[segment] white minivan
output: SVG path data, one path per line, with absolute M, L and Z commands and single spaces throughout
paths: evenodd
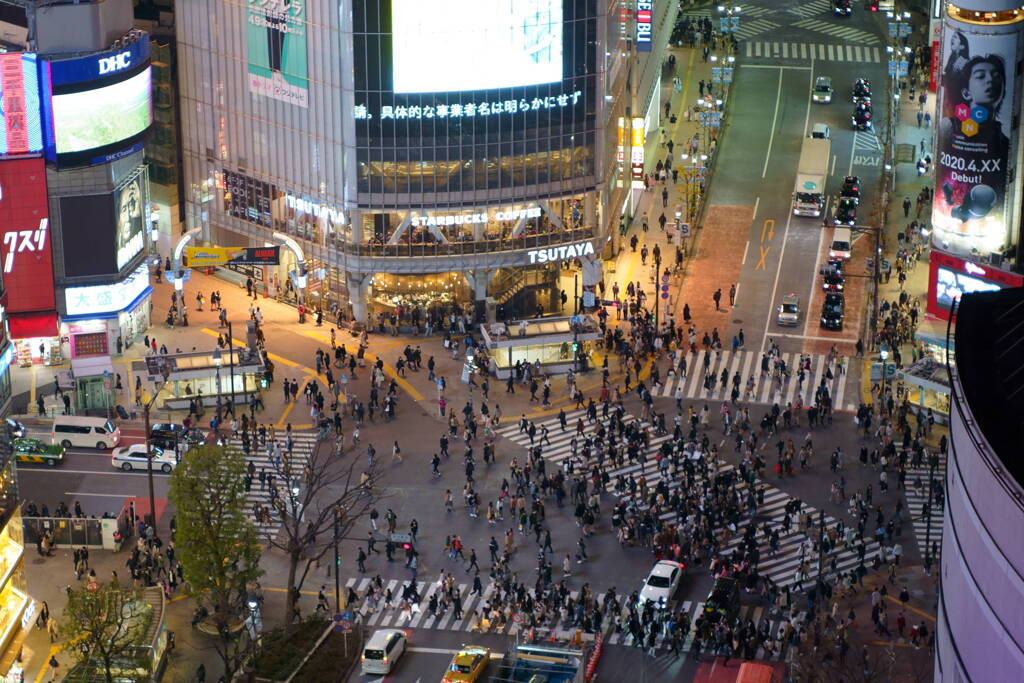
M 833 240 L 830 245 L 829 254 L 829 259 L 836 260 L 848 260 L 851 258 L 852 242 L 852 231 L 846 227 L 837 227 L 834 231 Z
M 120 429 L 106 418 L 62 415 L 54 418 L 51 434 L 52 443 L 61 445 L 66 448 L 77 447 L 96 448 L 102 450 L 115 447 L 120 443 L 121 437 Z
M 362 653 L 361 660 L 362 672 L 370 674 L 379 674 L 386 675 L 390 673 L 395 663 L 404 652 L 407 645 L 407 634 L 401 629 L 382 629 L 375 632 L 367 642 Z

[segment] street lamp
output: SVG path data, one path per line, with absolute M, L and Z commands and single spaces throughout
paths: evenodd
M 216 370 L 217 400 L 219 406 L 220 402 L 220 396 L 222 392 L 221 385 L 220 375 L 219 373 L 222 362 L 221 351 L 219 347 L 214 350 L 212 357 Z
M 232 324 L 230 321 L 226 321 L 228 332 L 229 365 L 231 405 L 233 415 L 234 414 L 235 402 L 234 364 L 233 353 L 233 343 Z
M 882 390 L 880 399 L 883 412 L 886 404 L 886 377 L 887 373 L 886 368 L 886 363 L 889 353 L 889 349 L 887 344 L 883 342 L 879 351 L 879 355 L 882 362 L 881 372 L 882 376 Z
M 153 448 L 151 441 L 150 411 L 161 390 L 168 380 L 171 371 L 165 362 L 161 367 L 161 372 L 164 382 L 155 387 L 154 391 L 143 407 L 144 418 L 145 444 L 147 463 L 147 474 L 150 512 L 150 525 L 154 530 L 154 536 L 157 525 L 157 520 L 155 508 L 155 496 L 152 461 L 153 453 Z

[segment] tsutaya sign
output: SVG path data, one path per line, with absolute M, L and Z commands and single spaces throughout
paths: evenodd
M 592 243 L 588 241 L 573 244 L 534 250 L 530 250 L 527 252 L 530 264 L 552 262 L 566 260 L 588 255 L 593 255 L 595 251 Z
M 485 224 L 489 222 L 489 215 L 486 210 L 479 213 L 451 215 L 427 216 L 419 216 L 413 215 L 410 219 L 412 227 L 424 227 L 478 224 Z M 495 211 L 494 220 L 500 222 L 517 221 L 524 218 L 537 218 L 541 216 L 541 207 L 528 207 L 521 209 L 515 209 L 504 211 Z
M 343 212 L 324 204 L 318 204 L 308 199 L 290 194 L 285 194 L 285 202 L 288 207 L 299 213 L 311 215 L 319 219 L 324 220 L 336 225 L 344 223 L 344 216 Z

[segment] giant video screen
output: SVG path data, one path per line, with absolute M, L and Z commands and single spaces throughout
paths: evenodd
M 55 94 L 52 99 L 52 111 L 56 151 L 58 155 L 70 154 L 107 147 L 136 136 L 145 131 L 153 122 L 152 101 L 151 66 L 125 80 L 93 89 L 64 94 Z
M 393 84 L 395 93 L 420 93 L 483 90 L 559 82 L 563 75 L 562 0 L 392 0 L 392 54 Z

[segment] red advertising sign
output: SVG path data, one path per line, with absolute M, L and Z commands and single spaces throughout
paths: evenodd
M 953 303 L 965 294 L 1024 286 L 1024 276 L 985 264 L 972 261 L 933 249 L 930 256 L 930 270 L 927 311 L 931 315 L 948 321 Z
M 0 245 L 0 260 L 3 270 L 3 279 L 8 295 L 8 311 L 13 313 L 54 310 L 54 283 L 47 204 L 47 192 L 44 160 L 40 158 L 0 161 L 0 231 L 2 238 Z

